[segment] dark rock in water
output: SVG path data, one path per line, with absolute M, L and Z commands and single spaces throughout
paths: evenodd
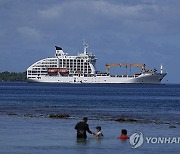
M 62 119 L 66 119 L 70 117 L 69 115 L 65 114 L 52 114 L 48 116 L 49 118 Z
M 123 118 L 119 118 L 114 121 L 121 122 L 137 122 L 139 120 L 133 119 L 127 119 Z
M 36 118 L 38 116 L 31 114 L 25 114 L 22 116 L 26 117 L 31 118 Z
M 125 121 L 130 122 L 137 122 L 139 120 L 133 119 L 128 119 Z
M 114 121 L 123 122 L 127 121 L 123 118 L 119 118 Z
M 19 114 L 12 113 L 10 113 L 6 115 L 10 116 L 17 116 Z
M 168 127 L 170 128 L 176 128 L 176 126 L 172 125 L 170 126 Z
M 144 124 L 151 123 L 151 121 L 142 119 L 138 119 L 126 118 L 121 118 L 123 117 L 116 119 L 114 120 L 118 122 L 123 122 L 136 123 L 143 123 Z
M 164 123 L 160 121 L 156 121 L 153 123 L 158 124 L 164 124 Z
M 169 124 L 169 122 L 157 121 L 153 122 L 156 124 Z

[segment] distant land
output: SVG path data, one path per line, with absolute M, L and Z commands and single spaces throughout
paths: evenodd
M 0 81 L 26 81 L 27 80 L 26 77 L 26 72 L 10 72 L 6 71 L 4 72 L 0 72 Z

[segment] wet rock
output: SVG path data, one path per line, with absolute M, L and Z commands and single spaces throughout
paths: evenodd
M 65 114 L 51 114 L 47 117 L 51 118 L 60 119 L 66 119 L 70 117 L 69 115 Z
M 123 118 L 119 118 L 114 121 L 121 122 L 123 122 L 127 121 Z
M 6 115 L 10 116 L 17 116 L 19 114 L 12 113 L 10 113 Z
M 156 121 L 153 123 L 158 124 L 164 124 L 164 123 L 160 121 Z
M 123 118 L 119 118 L 114 121 L 121 122 L 137 122 L 139 120 L 133 119 L 129 119 Z
M 126 119 L 127 122 L 138 122 L 138 120 L 134 119 Z
M 170 126 L 168 127 L 170 128 L 176 128 L 176 126 L 172 125 Z
M 123 117 L 116 119 L 114 120 L 118 122 L 122 122 L 135 123 L 140 123 L 144 124 L 153 123 L 151 121 L 142 119 L 138 119 L 126 118 L 121 118 Z
M 156 124 L 169 124 L 169 122 L 157 121 L 153 122 Z
M 30 118 L 37 117 L 37 116 L 30 114 L 25 114 L 22 116 Z

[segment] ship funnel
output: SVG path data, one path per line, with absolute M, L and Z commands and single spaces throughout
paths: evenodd
M 55 46 L 56 50 L 62 50 L 62 48 L 58 46 Z
M 57 46 L 55 46 L 56 50 L 56 52 L 55 56 L 57 57 L 65 55 L 65 54 L 62 49 L 61 47 Z

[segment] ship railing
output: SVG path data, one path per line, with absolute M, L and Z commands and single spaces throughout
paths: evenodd
M 134 77 L 135 78 L 137 76 L 133 75 L 110 75 L 110 77 L 117 77 L 121 78 L 125 77 L 123 78 L 128 77 L 126 78 L 130 77 Z

